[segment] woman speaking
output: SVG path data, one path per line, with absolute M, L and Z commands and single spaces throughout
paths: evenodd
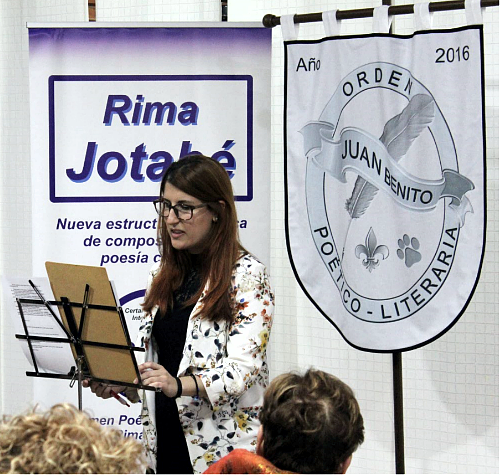
M 274 299 L 265 267 L 242 247 L 238 238 L 237 218 L 232 188 L 227 172 L 216 160 L 200 155 L 189 155 L 172 164 L 167 170 L 161 182 L 160 197 L 153 202 L 160 217 L 157 228 L 162 260 L 151 270 L 144 304 L 145 315 L 139 331 L 138 344 L 146 348 L 146 362 L 139 366 L 142 384 L 161 388 L 161 392 L 144 391 L 141 395 L 133 388 L 111 387 L 94 382 L 90 383 L 93 392 L 104 398 L 111 397 L 111 391 L 123 391 L 132 402 L 142 401 L 143 440 L 151 468 L 158 473 L 201 473 L 210 465 L 236 448 L 254 450 L 259 425 L 258 414 L 268 380 L 266 350 L 272 323 Z

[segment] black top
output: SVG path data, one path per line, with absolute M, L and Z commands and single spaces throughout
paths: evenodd
M 189 317 L 195 305 L 184 307 L 183 303 L 196 293 L 200 286 L 200 275 L 194 267 L 186 277 L 182 285 L 174 294 L 174 307 L 165 314 L 159 314 L 155 317 L 152 332 L 159 349 L 159 363 L 173 376 L 177 376 L 185 342 Z M 179 418 L 178 410 L 175 399 L 166 397 L 163 392 L 155 394 L 156 412 L 157 444 L 157 473 L 172 474 L 178 474 L 193 473 L 186 442 Z

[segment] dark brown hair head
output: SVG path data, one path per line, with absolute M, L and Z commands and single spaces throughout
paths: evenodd
M 303 375 L 288 373 L 274 379 L 265 393 L 264 402 L 260 415 L 260 419 L 263 429 L 263 456 L 280 469 L 300 473 L 341 473 L 342 465 L 364 440 L 364 426 L 358 403 L 350 387 L 337 378 L 322 371 L 310 369 Z

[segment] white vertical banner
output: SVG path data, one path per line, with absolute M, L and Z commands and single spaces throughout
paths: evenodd
M 31 128 L 33 193 L 33 268 L 36 276 L 45 276 L 45 261 L 106 267 L 126 317 L 132 342 L 135 338 L 142 314 L 141 307 L 148 271 L 159 258 L 156 236 L 157 217 L 152 202 L 158 196 L 161 177 L 170 164 L 186 154 L 198 152 L 216 159 L 226 168 L 232 182 L 237 204 L 240 237 L 243 245 L 265 263 L 269 263 L 270 195 L 270 81 L 271 31 L 255 23 L 223 25 L 206 22 L 123 26 L 55 25 L 29 25 Z M 102 423 L 116 426 L 127 435 L 142 438 L 138 407 L 127 408 L 115 400 L 100 401 L 87 391 L 84 395 L 84 403 Z M 44 380 L 35 385 L 36 402 L 48 405 L 65 399 L 76 404 L 77 390 L 68 388 L 68 381 Z
M 286 158 L 287 242 L 291 260 L 298 281 L 310 299 L 352 346 L 368 351 L 386 352 L 416 348 L 437 338 L 452 327 L 467 307 L 479 279 L 485 243 L 485 157 L 483 56 L 482 27 L 475 26 L 443 31 L 427 31 L 408 36 L 380 34 L 286 42 Z

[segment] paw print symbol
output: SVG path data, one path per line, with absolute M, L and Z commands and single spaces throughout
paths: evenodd
M 400 259 L 404 261 L 405 265 L 409 268 L 413 265 L 417 263 L 421 260 L 421 255 L 418 251 L 420 244 L 417 238 L 414 237 L 410 239 L 410 237 L 406 234 L 404 234 L 403 238 L 398 240 L 398 245 L 397 254 Z

